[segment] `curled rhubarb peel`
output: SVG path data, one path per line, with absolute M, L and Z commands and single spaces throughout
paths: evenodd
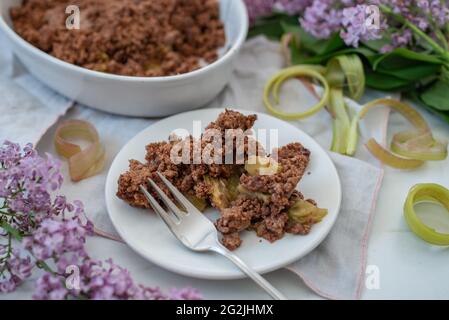
M 70 177 L 75 182 L 94 176 L 104 168 L 106 156 L 104 147 L 101 145 L 98 133 L 94 126 L 88 122 L 83 120 L 67 120 L 60 124 L 55 133 L 54 141 L 57 153 L 68 160 Z M 87 147 L 82 150 L 81 146 L 71 141 L 81 139 L 89 143 Z
M 370 139 L 366 145 L 367 148 L 373 156 L 383 163 L 393 168 L 406 170 L 415 169 L 423 165 L 424 161 L 419 160 L 402 158 L 395 155 L 390 152 L 384 148 L 374 139 Z
M 295 66 L 283 70 L 270 79 L 266 85 L 264 91 L 263 100 L 268 110 L 274 115 L 287 120 L 303 119 L 315 114 L 325 107 L 328 101 L 330 88 L 325 78 L 320 72 L 324 71 L 323 67 L 317 66 L 311 66 L 305 65 L 303 66 Z M 280 88 L 284 82 L 293 77 L 309 77 L 319 81 L 324 88 L 324 92 L 320 101 L 305 112 L 293 113 L 284 112 L 274 107 L 271 100 L 272 97 L 276 105 L 279 105 L 280 100 L 279 96 Z
M 397 111 L 413 125 L 414 130 L 401 132 L 394 135 L 391 145 L 391 151 L 386 149 L 373 139 L 369 140 L 367 147 L 370 152 L 378 159 L 389 166 L 400 169 L 412 169 L 423 165 L 425 161 L 435 161 L 447 159 L 447 142 L 439 141 L 434 138 L 430 128 L 425 120 L 417 111 L 407 104 L 393 99 L 377 99 L 365 105 L 359 113 L 353 120 L 350 127 L 348 150 L 348 154 L 354 154 L 357 146 L 358 138 L 357 132 L 358 126 L 358 122 L 373 108 L 379 106 L 387 106 Z
M 392 140 L 390 148 L 395 153 L 404 157 L 426 161 L 439 161 L 447 158 L 447 151 L 448 143 L 446 142 L 435 140 L 431 132 L 431 131 L 420 133 L 413 131 L 406 131 L 395 134 Z
M 449 246 L 449 234 L 441 233 L 426 225 L 425 225 L 417 215 L 414 208 L 417 203 L 424 202 L 431 202 L 442 205 L 449 212 L 449 190 L 441 185 L 435 184 L 417 184 L 409 192 L 404 207 L 404 216 L 406 221 L 413 233 L 415 233 L 418 237 L 427 242 L 434 245 L 445 246 Z

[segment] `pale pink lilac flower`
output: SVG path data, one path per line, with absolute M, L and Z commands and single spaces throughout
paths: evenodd
M 62 176 L 60 172 L 60 162 L 48 155 L 44 158 L 39 156 L 30 144 L 21 150 L 20 145 L 5 141 L 0 147 L 0 221 L 5 222 L 23 237 L 22 245 L 32 256 L 22 255 L 12 246 L 17 244 L 7 230 L 0 228 L 0 292 L 12 292 L 26 279 L 31 275 L 32 270 L 35 266 L 44 267 L 47 271 L 36 281 L 35 299 L 76 299 L 80 298 L 99 299 L 171 299 L 170 295 L 165 295 L 157 288 L 145 287 L 134 283 L 128 271 L 116 265 L 110 260 L 103 262 L 91 260 L 86 251 L 85 244 L 87 237 L 93 235 L 94 226 L 85 215 L 83 205 L 80 201 L 68 202 L 64 196 L 52 197 L 52 193 L 60 188 L 62 183 Z M 75 267 L 79 266 L 79 288 L 69 289 L 65 286 L 67 266 Z M 200 297 L 195 289 L 182 289 L 174 292 L 177 299 L 195 299 Z M 57 267 L 54 273 L 48 271 L 49 265 Z
M 424 32 L 429 25 L 428 20 L 430 17 L 438 27 L 443 27 L 448 22 L 449 16 L 448 2 L 444 0 L 388 0 L 390 1 L 382 0 L 381 2 L 386 5 L 392 7 L 395 13 L 401 14 L 404 18 L 408 19 L 420 27 Z
M 356 5 L 358 6 L 346 8 L 342 10 L 342 24 L 343 28 L 340 32 L 340 36 L 348 46 L 358 47 L 360 41 L 367 41 L 379 39 L 382 37 L 381 32 L 383 26 L 373 26 L 375 25 L 368 26 L 366 13 L 367 5 Z
M 29 256 L 23 255 L 16 249 L 12 249 L 8 254 L 8 249 L 6 245 L 0 245 L 0 293 L 6 293 L 14 291 L 25 280 L 31 276 L 32 270 L 34 268 L 34 264 Z
M 398 47 L 403 47 L 407 45 L 412 40 L 413 36 L 413 34 L 411 30 L 410 29 L 406 29 L 401 32 L 393 33 L 392 36 L 392 42 L 393 46 Z
M 80 286 L 82 295 L 85 295 L 91 299 L 100 300 L 123 299 L 132 299 L 139 289 L 134 283 L 128 271 L 116 265 L 110 259 L 105 263 L 98 261 L 87 260 L 80 268 L 80 278 L 81 282 Z
M 69 294 L 69 290 L 67 289 L 63 280 L 60 276 L 54 275 L 48 272 L 47 272 L 37 279 L 36 284 L 35 290 L 33 295 L 33 299 L 38 300 L 64 300 L 68 298 Z
M 448 22 L 449 18 L 449 10 L 447 1 L 431 0 L 430 9 L 430 14 L 437 24 L 438 27 L 442 27 Z
M 118 266 L 111 259 L 104 262 L 86 259 L 79 265 L 79 278 L 77 279 L 79 288 L 69 289 L 65 287 L 63 277 L 57 276 L 47 273 L 40 277 L 36 283 L 36 289 L 33 297 L 40 300 L 69 299 L 73 299 L 79 297 L 86 299 L 99 300 L 198 300 L 202 298 L 198 291 L 192 288 L 174 289 L 168 295 L 164 293 L 158 288 L 147 287 L 135 284 L 127 270 Z
M 364 16 L 363 10 L 369 5 L 384 5 L 390 8 L 396 14 L 415 24 L 418 28 L 430 35 L 438 42 L 439 38 L 435 36 L 435 28 L 444 28 L 449 21 L 449 1 L 443 0 L 322 0 L 245 0 L 249 10 L 250 18 L 254 22 L 256 18 L 269 15 L 275 10 L 280 10 L 292 15 L 300 15 L 300 25 L 314 37 L 321 39 L 327 39 L 338 32 L 347 45 L 357 47 L 359 43 L 383 38 L 393 41 L 380 50 L 385 53 L 399 47 L 412 47 L 420 44 L 413 37 L 410 30 L 404 27 L 401 22 L 381 13 L 381 28 L 367 28 L 363 22 Z
M 3 169 L 7 169 L 12 167 L 18 164 L 23 156 L 22 151 L 19 145 L 8 141 L 4 141 L 0 149 L 0 167 Z M 32 145 L 28 143 L 25 147 L 23 154 L 27 154 L 32 152 Z
M 273 11 L 274 3 L 275 5 L 276 0 L 244 0 L 245 3 L 247 8 L 250 21 L 251 24 L 255 22 L 257 18 L 258 18 L 270 15 Z
M 321 39 L 325 39 L 330 37 L 334 33 L 339 31 L 341 27 L 342 15 L 342 11 L 334 8 L 334 0 L 314 0 L 310 6 L 306 8 L 304 14 L 302 18 L 300 18 L 301 26 L 309 33 L 315 37 Z
M 391 8 L 392 8 L 395 13 L 400 15 L 417 26 L 419 28 L 426 33 L 434 37 L 435 28 L 443 28 L 449 21 L 449 2 L 446 0 L 393 0 L 389 1 L 385 0 L 378 1 Z M 411 46 L 413 37 L 410 36 L 410 30 L 406 28 L 401 28 L 393 33 L 392 47 L 402 47 Z M 398 27 L 397 23 L 390 19 L 390 27 Z
M 10 214 L 14 214 L 15 218 L 10 221 L 11 225 L 17 228 L 21 231 L 26 232 L 32 227 L 30 224 L 50 215 L 53 208 L 50 193 L 60 188 L 63 180 L 60 170 L 60 162 L 56 160 L 49 155 L 45 158 L 40 157 L 30 144 L 21 150 L 17 144 L 6 141 L 0 147 L 0 196 L 7 205 L 4 210 Z
M 202 300 L 203 298 L 202 296 L 197 289 L 191 288 L 182 288 L 180 289 L 175 289 L 171 290 L 170 295 L 170 299 L 175 300 Z
M 36 259 L 44 261 L 54 257 L 62 257 L 66 252 L 74 253 L 81 257 L 87 256 L 84 247 L 86 240 L 86 238 L 89 234 L 88 230 L 79 223 L 77 218 L 74 218 L 66 220 L 57 220 L 52 218 L 48 218 L 43 220 L 40 226 L 30 237 L 26 237 L 23 241 L 24 247 L 32 253 Z
M 259 18 L 271 15 L 275 11 L 279 12 L 283 12 L 290 15 L 295 15 L 300 13 L 314 1 L 312 0 L 244 0 L 247 8 L 251 25 Z
M 274 3 L 274 8 L 278 10 L 279 11 L 284 12 L 290 15 L 295 15 L 303 12 L 305 8 L 306 8 L 312 4 L 313 0 L 277 0 L 275 4 Z

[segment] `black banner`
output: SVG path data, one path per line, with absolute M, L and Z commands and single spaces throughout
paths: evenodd
M 417 316 L 422 312 L 426 317 L 430 314 L 438 314 L 439 310 L 445 312 L 447 305 L 447 301 L 330 301 L 326 300 L 298 301 L 165 301 L 85 301 L 0 301 L 0 305 L 4 311 L 13 310 L 23 315 L 29 312 L 33 315 L 43 315 L 47 318 L 57 315 L 58 320 L 67 318 L 74 319 L 103 319 L 110 314 L 115 319 L 131 320 L 136 318 L 145 320 L 150 319 L 164 320 L 176 319 L 269 319 L 296 320 L 322 318 L 328 314 L 333 318 L 337 317 L 361 319 L 374 317 L 383 320 L 387 314 L 389 318 L 396 313 L 401 319 L 407 316 Z

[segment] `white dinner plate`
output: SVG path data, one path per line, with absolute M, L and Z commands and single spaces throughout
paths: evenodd
M 128 160 L 133 159 L 145 161 L 145 146 L 150 143 L 167 140 L 170 134 L 176 129 L 185 129 L 192 133 L 193 129 L 193 121 L 201 121 L 203 128 L 218 116 L 222 109 L 204 109 L 181 114 L 159 121 L 141 132 L 127 143 L 118 154 L 112 164 L 107 178 L 105 191 L 107 208 L 111 219 L 119 234 L 130 247 L 142 256 L 161 267 L 177 273 L 193 277 L 208 279 L 234 279 L 246 277 L 241 271 L 223 257 L 213 253 L 197 253 L 188 250 L 172 235 L 164 223 L 152 211 L 132 208 L 116 196 L 119 175 L 128 169 Z M 259 273 L 266 273 L 288 265 L 306 255 L 319 245 L 328 234 L 337 218 L 341 202 L 341 185 L 336 168 L 326 152 L 309 136 L 299 129 L 283 121 L 265 114 L 259 113 L 254 129 L 278 129 L 280 146 L 293 142 L 300 142 L 311 151 L 311 161 L 306 173 L 297 188 L 307 197 L 317 201 L 319 207 L 327 208 L 329 212 L 322 222 L 314 226 L 310 234 L 306 236 L 286 234 L 284 238 L 274 243 L 269 242 L 256 236 L 254 232 L 242 232 L 243 245 L 234 252 Z M 217 218 L 217 210 L 209 209 L 206 213 L 212 219 Z M 238 110 L 246 115 L 255 112 Z

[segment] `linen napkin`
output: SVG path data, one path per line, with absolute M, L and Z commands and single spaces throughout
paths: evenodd
M 36 144 L 47 130 L 73 105 L 72 101 L 56 93 L 45 86 L 30 75 L 23 71 L 20 65 L 15 60 L 11 51 L 9 50 L 8 43 L 2 33 L 0 33 L 0 133 L 0 140 L 7 139 L 22 144 L 31 143 Z
M 378 193 L 383 176 L 383 170 L 360 160 L 332 153 L 331 157 L 335 164 L 341 180 L 343 197 L 341 209 L 338 218 L 329 235 L 315 250 L 302 259 L 286 268 L 295 273 L 314 291 L 324 297 L 331 299 L 359 299 L 364 286 L 367 248 L 371 223 L 373 216 Z
M 314 251 L 288 268 L 300 277 L 306 285 L 323 297 L 335 299 L 358 299 L 363 288 L 367 246 L 371 221 L 377 197 L 377 192 L 382 181 L 383 171 L 365 149 L 360 146 L 356 159 L 331 154 L 341 178 L 344 196 L 341 211 L 334 227 L 324 242 Z M 278 44 L 261 37 L 248 41 L 244 46 L 236 64 L 236 69 L 228 86 L 208 107 L 215 108 L 222 108 L 226 107 L 265 112 L 261 95 L 265 82 L 277 71 L 283 67 L 283 59 Z M 154 119 L 136 119 L 110 115 L 77 105 L 67 113 L 65 118 L 82 118 L 94 123 L 100 134 L 107 151 L 107 168 L 124 144 L 137 133 L 155 121 Z M 65 163 L 62 171 L 67 178 L 61 193 L 68 195 L 72 199 L 81 199 L 84 203 L 88 214 L 98 228 L 114 237 L 116 233 L 107 215 L 103 195 L 107 169 L 101 174 L 76 184 L 69 182 L 67 165 Z M 328 114 L 323 111 L 314 117 L 301 121 L 291 121 L 296 125 L 313 137 L 325 148 L 329 148 L 332 133 L 331 120 Z M 315 102 L 316 97 L 297 81 L 293 80 L 285 85 L 282 95 L 283 108 L 287 110 L 303 108 Z M 362 141 L 373 136 L 381 141 L 385 139 L 385 135 L 388 112 L 380 109 L 372 112 L 360 128 Z M 54 153 L 54 147 L 50 138 L 55 130 L 54 126 L 38 146 L 38 150 Z M 11 131 L 0 132 L 0 139 L 8 138 L 21 129 L 19 121 Z M 360 108 L 359 104 L 346 100 L 352 109 Z M 38 108 L 39 117 L 45 115 L 47 110 Z M 47 130 L 47 124 L 39 126 L 41 131 Z M 65 110 L 63 105 L 61 112 Z

